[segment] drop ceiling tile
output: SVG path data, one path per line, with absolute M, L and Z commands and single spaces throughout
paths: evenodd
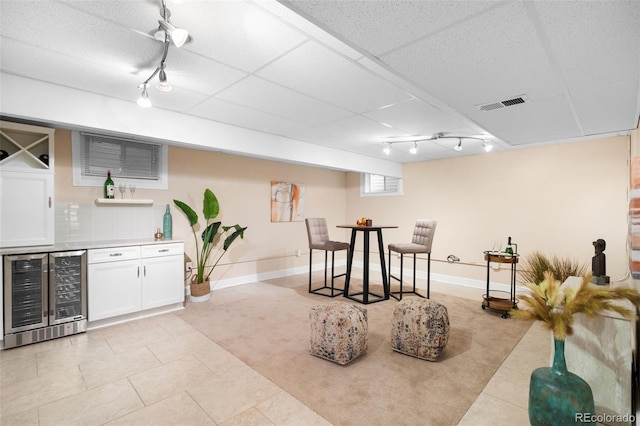
M 139 94 L 138 86 L 140 82 L 133 68 L 122 67 L 115 70 L 111 68 L 101 66 L 73 57 L 60 56 L 47 50 L 25 44 L 15 40 L 2 37 L 0 41 L 2 45 L 2 60 L 0 66 L 4 71 L 38 80 L 47 81 L 63 86 L 76 88 L 87 91 L 124 99 L 131 99 L 134 103 Z M 75 72 L 69 73 L 70 65 Z
M 516 146 L 571 138 L 583 136 L 574 118 L 568 101 L 565 96 L 556 96 L 510 107 L 488 111 L 477 111 L 471 118 L 486 128 L 492 129 L 492 134 L 499 138 L 509 146 Z
M 2 8 L 0 33 L 7 38 L 19 40 L 26 44 L 59 53 L 70 58 L 79 58 L 84 61 L 107 67 L 124 66 L 142 68 L 150 57 L 158 57 L 161 47 L 160 43 L 111 21 L 75 9 L 62 2 L 2 2 Z M 22 7 L 22 3 L 31 3 L 34 7 Z M 29 54 L 28 49 L 24 54 Z M 27 16 L 22 16 L 26 12 Z
M 390 128 L 378 122 L 365 117 L 356 115 L 348 118 L 331 123 L 323 125 L 324 130 L 342 138 L 347 138 L 347 145 L 361 146 L 376 141 L 382 141 L 384 137 L 395 136 L 400 136 L 405 134 L 403 132 Z
M 297 1 L 285 2 L 293 8 L 313 17 L 319 24 L 344 37 L 377 56 L 437 31 L 491 6 L 499 2 L 471 1 L 374 1 L 367 0 L 335 1 Z
M 247 76 L 247 73 L 220 63 L 216 61 L 208 59 L 185 50 L 173 48 L 169 50 L 166 62 L 166 67 L 167 79 L 172 86 L 177 86 L 198 93 L 208 95 L 212 95 Z M 158 61 L 148 72 L 149 75 L 159 63 Z M 154 82 L 159 81 L 155 77 Z
M 336 121 L 352 115 L 352 113 L 317 100 L 294 91 L 255 77 L 249 77 L 216 95 L 217 98 L 258 110 L 290 120 L 313 125 L 318 125 Z
M 406 100 L 412 97 L 408 94 L 387 81 L 376 76 L 357 63 L 342 56 L 314 41 L 310 41 L 290 52 L 257 72 L 257 75 L 271 81 L 275 82 L 329 103 L 357 113 L 367 111 Z
M 390 125 L 396 129 L 402 130 L 410 134 L 430 136 L 436 133 L 454 132 L 463 132 L 466 134 L 473 134 L 474 130 L 467 127 L 462 119 L 459 119 L 417 99 L 412 99 L 405 102 L 398 103 L 390 106 L 365 113 L 364 115 L 377 121 Z
M 238 105 L 214 98 L 210 98 L 200 104 L 189 110 L 187 113 L 203 118 L 247 128 L 288 137 L 308 127 L 296 122 L 290 121 L 277 116 Z
M 572 95 L 572 99 L 578 116 L 586 135 L 592 135 L 619 131 L 624 129 L 633 130 L 638 126 L 638 118 L 634 113 L 638 105 L 637 95 L 640 91 L 640 79 L 615 85 L 586 90 Z
M 571 1 L 549 2 L 533 2 L 541 18 L 542 25 L 551 44 L 553 53 L 561 68 L 564 76 L 571 76 L 565 81 L 572 92 L 588 88 L 605 86 L 637 79 L 640 74 L 640 1 L 595 1 L 581 2 Z
M 2 58 L 1 67 L 4 71 L 38 80 L 49 81 L 62 86 L 71 87 L 105 96 L 136 102 L 140 92 L 137 86 L 147 77 L 142 77 L 132 70 L 115 70 L 101 66 L 75 58 L 61 57 L 49 51 L 29 46 L 19 42 L 2 38 Z M 153 84 L 149 90 L 149 97 L 155 107 L 181 111 L 194 105 L 205 99 L 203 95 L 176 87 L 169 92 L 158 92 Z M 74 73 L 69 73 L 69 66 L 73 67 Z
M 194 40 L 185 48 L 201 55 L 249 72 L 256 70 L 305 40 L 305 36 L 271 14 L 249 2 L 241 1 L 193 1 L 179 5 L 186 18 L 181 23 L 183 28 L 188 29 Z M 176 23 L 178 19 L 178 7 L 174 14 Z
M 481 15 L 439 32 L 433 36 L 394 52 L 381 58 L 386 63 L 397 70 L 415 84 L 465 115 L 471 114 L 476 105 L 492 102 L 523 93 L 533 97 L 542 98 L 553 96 L 564 92 L 561 82 L 554 74 L 545 52 L 539 41 L 534 26 L 529 22 L 523 5 L 518 2 L 510 2 Z

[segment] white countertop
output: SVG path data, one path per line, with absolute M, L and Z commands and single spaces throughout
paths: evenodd
M 0 255 L 9 255 L 39 253 L 54 252 L 71 251 L 89 249 L 132 246 L 156 244 L 180 243 L 184 240 L 170 239 L 172 240 L 160 240 L 156 241 L 152 239 L 127 239 L 125 240 L 86 241 L 58 243 L 53 245 L 20 247 L 0 248 Z

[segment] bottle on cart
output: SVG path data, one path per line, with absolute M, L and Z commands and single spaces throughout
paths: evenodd
M 107 174 L 107 178 L 104 183 L 104 198 L 107 199 L 114 199 L 115 195 L 115 188 L 113 180 L 111 178 L 110 169 Z
M 163 221 L 163 230 L 164 238 L 165 240 L 170 239 L 172 239 L 172 216 L 170 210 L 170 205 L 166 203 L 166 210 L 164 214 Z
M 511 238 L 509 235 L 507 245 L 505 249 L 505 253 L 513 255 L 513 249 L 512 245 Z

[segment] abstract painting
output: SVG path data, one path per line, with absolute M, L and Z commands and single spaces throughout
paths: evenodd
M 284 222 L 303 221 L 305 214 L 305 188 L 304 184 L 300 184 L 285 182 L 271 181 L 271 222 Z

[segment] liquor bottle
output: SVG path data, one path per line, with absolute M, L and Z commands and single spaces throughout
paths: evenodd
M 170 206 L 171 205 L 167 204 L 163 219 L 163 230 L 164 238 L 165 240 L 170 239 L 172 239 L 172 216 L 170 212 Z
M 110 171 L 109 169 L 104 185 L 104 198 L 107 199 L 114 199 L 115 195 L 115 188 L 113 180 L 112 181 Z
M 513 249 L 511 239 L 511 237 L 508 237 L 508 240 L 507 245 L 505 249 L 505 253 L 509 254 L 513 254 Z

